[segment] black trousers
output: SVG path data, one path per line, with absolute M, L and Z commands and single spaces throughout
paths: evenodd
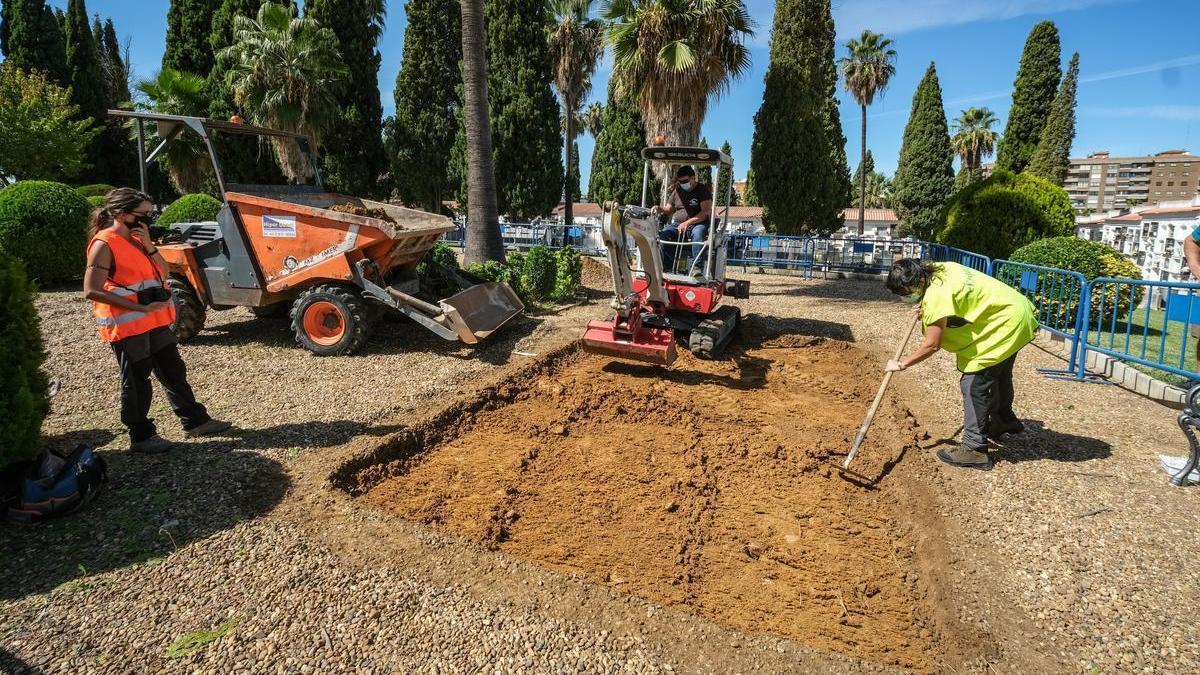
M 960 381 L 963 398 L 964 417 L 963 444 L 971 448 L 981 450 L 987 447 L 987 428 L 990 421 L 995 420 L 1002 423 L 1010 423 L 1017 419 L 1013 409 L 1014 394 L 1013 379 L 1013 369 L 1016 353 L 1004 361 L 978 372 L 964 373 Z
M 154 423 L 148 416 L 153 390 L 150 378 L 151 372 L 158 379 L 174 412 L 180 419 L 185 430 L 195 428 L 211 419 L 205 408 L 197 402 L 186 377 L 186 367 L 179 353 L 174 339 L 157 334 L 149 339 L 139 336 L 111 344 L 120 369 L 121 391 L 121 420 L 129 430 L 131 442 L 136 443 L 151 437 L 157 433 Z M 166 327 L 155 331 L 169 331 Z

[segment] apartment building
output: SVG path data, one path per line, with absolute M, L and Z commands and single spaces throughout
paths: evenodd
M 1131 157 L 1113 157 L 1106 151 L 1096 152 L 1083 159 L 1073 159 L 1064 184 L 1077 213 L 1085 214 L 1125 209 L 1144 204 L 1154 205 L 1167 201 L 1187 200 L 1200 193 L 1197 177 L 1200 173 L 1200 157 L 1189 154 L 1186 150 L 1168 150 L 1151 156 Z
M 1141 268 L 1143 279 L 1157 281 L 1196 281 L 1189 272 L 1183 254 L 1184 241 L 1200 224 L 1200 196 L 1188 201 L 1163 202 L 1158 205 L 1138 207 L 1129 212 L 1116 212 L 1077 219 L 1076 234 L 1080 237 L 1112 246 Z M 1149 299 L 1153 306 L 1161 306 L 1163 299 L 1157 296 Z

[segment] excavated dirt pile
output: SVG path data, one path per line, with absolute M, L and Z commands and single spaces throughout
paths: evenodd
M 923 593 L 914 582 L 914 533 L 885 479 L 880 490 L 863 489 L 831 473 L 825 462 L 843 456 L 878 384 L 879 365 L 856 347 L 833 340 L 787 337 L 741 349 L 726 361 L 700 361 L 684 351 L 669 371 L 578 353 L 563 358 L 551 370 L 508 389 L 503 402 L 477 411 L 454 432 L 397 467 L 360 498 L 428 526 L 464 535 L 510 555 L 667 605 L 685 608 L 716 622 L 744 630 L 773 632 L 827 650 L 920 670 L 929 669 L 936 650 Z M 878 473 L 916 441 L 915 421 L 890 403 L 876 420 L 858 469 Z

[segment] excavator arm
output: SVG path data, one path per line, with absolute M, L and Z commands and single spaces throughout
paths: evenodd
M 665 315 L 668 299 L 663 280 L 663 268 L 658 237 L 657 216 L 648 208 L 632 206 L 621 207 L 608 202 L 601 230 L 614 280 L 613 317 L 610 321 L 590 321 L 582 341 L 586 350 L 615 357 L 665 365 L 670 365 L 676 358 L 673 329 Z M 638 249 L 647 285 L 645 299 L 633 288 L 634 273 L 628 241 L 631 237 Z

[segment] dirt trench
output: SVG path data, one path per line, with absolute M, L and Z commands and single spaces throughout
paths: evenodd
M 736 629 L 780 634 L 820 649 L 917 670 L 930 670 L 939 652 L 937 617 L 917 579 L 928 564 L 915 561 L 914 503 L 886 488 L 868 489 L 839 477 L 827 463 L 843 456 L 877 387 L 878 366 L 862 351 L 844 342 L 786 335 L 734 350 L 727 361 L 701 361 L 684 352 L 669 371 L 575 352 L 501 390 L 500 399 L 460 414 L 454 427 L 407 437 L 422 448 L 406 459 L 367 468 L 359 500 L 557 571 L 688 611 Z M 881 412 L 855 466 L 870 476 L 887 472 L 917 440 L 918 426 L 908 413 L 890 401 Z

